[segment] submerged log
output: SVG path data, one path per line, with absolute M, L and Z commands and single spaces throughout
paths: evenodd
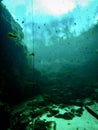
M 86 110 L 93 116 L 98 120 L 98 114 L 96 113 L 91 109 L 87 106 L 85 106 Z

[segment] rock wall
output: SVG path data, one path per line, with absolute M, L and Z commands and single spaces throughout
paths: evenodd
M 37 71 L 29 67 L 28 63 L 27 54 L 27 50 L 25 46 L 23 45 L 22 41 L 24 37 L 24 35 L 20 26 L 13 18 L 5 6 L 1 3 L 0 4 L 0 99 L 1 99 L 5 102 L 10 102 L 16 104 L 17 100 L 18 102 L 30 96 L 33 96 L 35 91 L 35 88 L 32 88 L 34 83 L 33 82 L 34 72 L 32 71 Z M 36 76 L 38 80 L 39 74 L 40 76 L 39 72 L 35 72 L 37 76 Z M 14 35 L 11 36 L 7 35 L 10 33 Z M 18 37 L 14 37 L 15 34 Z

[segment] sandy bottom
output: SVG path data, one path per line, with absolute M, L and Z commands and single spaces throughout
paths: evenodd
M 75 117 L 71 120 L 67 120 L 59 118 L 51 117 L 47 117 L 45 113 L 40 119 L 42 120 L 45 119 L 47 121 L 55 121 L 56 123 L 56 130 L 98 130 L 98 120 L 94 117 L 84 108 L 84 111 L 81 117 L 76 117 L 78 116 Z M 98 104 L 91 106 L 93 109 L 94 110 L 96 110 L 97 112 L 98 108 Z

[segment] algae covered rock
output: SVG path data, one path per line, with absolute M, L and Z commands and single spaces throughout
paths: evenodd
M 74 116 L 74 114 L 70 112 L 66 112 L 63 114 L 59 114 L 54 117 L 58 118 L 62 118 L 66 120 L 72 120 Z
M 0 5 L 1 15 L 0 17 L 1 19 L 0 25 L 1 24 L 0 26 L 0 30 L 3 30 L 1 31 L 0 31 L 1 33 L 3 37 L 5 34 L 5 39 L 6 37 L 9 31 L 10 32 L 17 34 L 19 39 L 17 40 L 19 40 L 23 39 L 24 35 L 22 29 L 22 28 L 14 19 L 6 7 L 7 6 L 5 6 L 1 3 Z
M 28 62 L 27 52 L 27 48 L 26 47 L 23 43 L 24 34 L 22 28 L 14 19 L 8 10 L 3 4 L 1 1 L 0 6 L 0 38 L 1 36 L 0 45 L 0 94 L 1 100 L 3 100 L 12 104 L 16 104 L 26 99 L 36 95 L 39 91 L 40 85 L 40 75 L 36 69 L 33 69 L 32 65 L 30 66 Z M 33 78 L 37 82 L 34 86 L 33 82 Z M 37 92 L 36 90 L 37 88 Z

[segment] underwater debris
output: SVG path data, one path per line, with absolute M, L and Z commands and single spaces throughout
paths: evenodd
M 71 125 L 71 123 L 67 123 L 67 125 Z
M 24 21 L 24 19 L 22 22 L 23 25 Z
M 35 54 L 33 52 L 28 55 L 30 56 L 34 56 Z
M 9 39 L 10 38 L 18 38 L 18 35 L 14 34 L 10 32 L 8 34 Z
M 85 106 L 85 109 L 93 116 L 98 120 L 98 114 L 97 114 L 87 106 Z

